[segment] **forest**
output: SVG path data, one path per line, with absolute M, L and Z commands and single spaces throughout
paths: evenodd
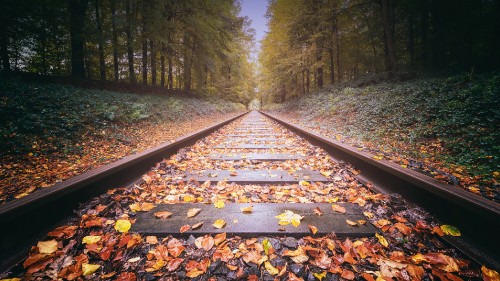
M 24 0 L 20 1 L 1 1 L 0 7 L 4 13 L 0 20 L 0 53 L 2 73 L 28 72 L 46 76 L 70 76 L 74 79 L 79 79 L 147 85 L 173 90 L 193 91 L 207 95 L 217 95 L 232 100 L 248 102 L 254 92 L 253 66 L 248 58 L 253 39 L 253 32 L 250 28 L 248 18 L 239 16 L 240 3 L 230 0 L 213 1 L 203 0 L 183 1 L 157 0 Z
M 500 62 L 500 36 L 500 1 L 436 0 L 287 0 L 275 0 L 270 2 L 267 13 L 269 31 L 262 43 L 262 49 L 260 55 L 261 71 L 260 90 L 265 93 L 264 100 L 271 102 L 282 102 L 292 97 L 314 92 L 328 85 L 364 76 L 368 83 L 379 75 L 392 76 L 398 79 L 407 79 L 422 75 L 464 72 L 473 73 L 497 70 Z

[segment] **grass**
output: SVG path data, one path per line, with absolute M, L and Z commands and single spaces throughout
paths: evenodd
M 374 85 L 358 87 L 333 86 L 314 94 L 297 98 L 280 105 L 268 105 L 267 109 L 283 114 L 293 115 L 309 126 L 323 131 L 341 135 L 354 145 L 368 146 L 376 153 L 390 154 L 420 161 L 426 164 L 434 165 L 465 183 L 481 177 L 482 185 L 488 185 L 490 191 L 497 189 L 498 170 L 500 172 L 500 73 L 489 73 L 480 75 L 458 75 L 445 78 L 419 79 L 402 82 L 382 82 Z

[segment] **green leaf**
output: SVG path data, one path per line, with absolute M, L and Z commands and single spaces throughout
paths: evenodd
M 441 225 L 440 227 L 446 235 L 455 236 L 461 236 L 461 234 L 458 228 L 454 226 L 450 225 Z

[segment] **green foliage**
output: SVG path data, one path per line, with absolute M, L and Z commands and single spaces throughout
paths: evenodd
M 244 109 L 243 105 L 213 98 L 209 99 L 178 97 L 166 97 L 129 94 L 97 90 L 86 90 L 69 86 L 64 86 L 53 84 L 28 84 L 13 80 L 0 80 L 0 118 L 2 122 L 0 126 L 0 141 L 2 145 L 1 154 L 7 154 L 26 153 L 37 138 L 46 139 L 53 139 L 56 146 L 64 147 L 67 142 L 77 142 L 89 127 L 98 131 L 104 129 L 115 126 L 141 122 L 171 122 L 185 120 L 195 115 L 201 116 Z
M 389 140 L 395 140 L 408 145 L 407 149 L 398 152 L 411 157 L 416 155 L 432 157 L 450 164 L 465 166 L 475 175 L 490 177 L 492 172 L 500 170 L 500 76 L 497 72 L 483 75 L 471 76 L 467 74 L 444 78 L 411 80 L 413 81 L 385 83 L 362 87 L 331 87 L 316 94 L 297 98 L 282 105 L 269 106 L 268 109 L 286 112 L 297 112 L 307 121 L 321 116 L 325 120 L 335 120 L 336 128 L 341 134 L 355 140 L 377 143 L 381 150 L 394 150 Z M 419 147 L 437 143 L 444 149 L 429 150 L 421 151 Z M 321 123 L 315 123 L 319 128 L 326 125 Z

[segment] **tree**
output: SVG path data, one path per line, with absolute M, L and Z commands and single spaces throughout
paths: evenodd
M 68 0 L 69 5 L 70 21 L 71 53 L 71 72 L 73 77 L 78 78 L 85 78 L 84 59 L 84 46 L 85 42 L 84 25 L 86 12 L 88 4 L 88 0 Z

